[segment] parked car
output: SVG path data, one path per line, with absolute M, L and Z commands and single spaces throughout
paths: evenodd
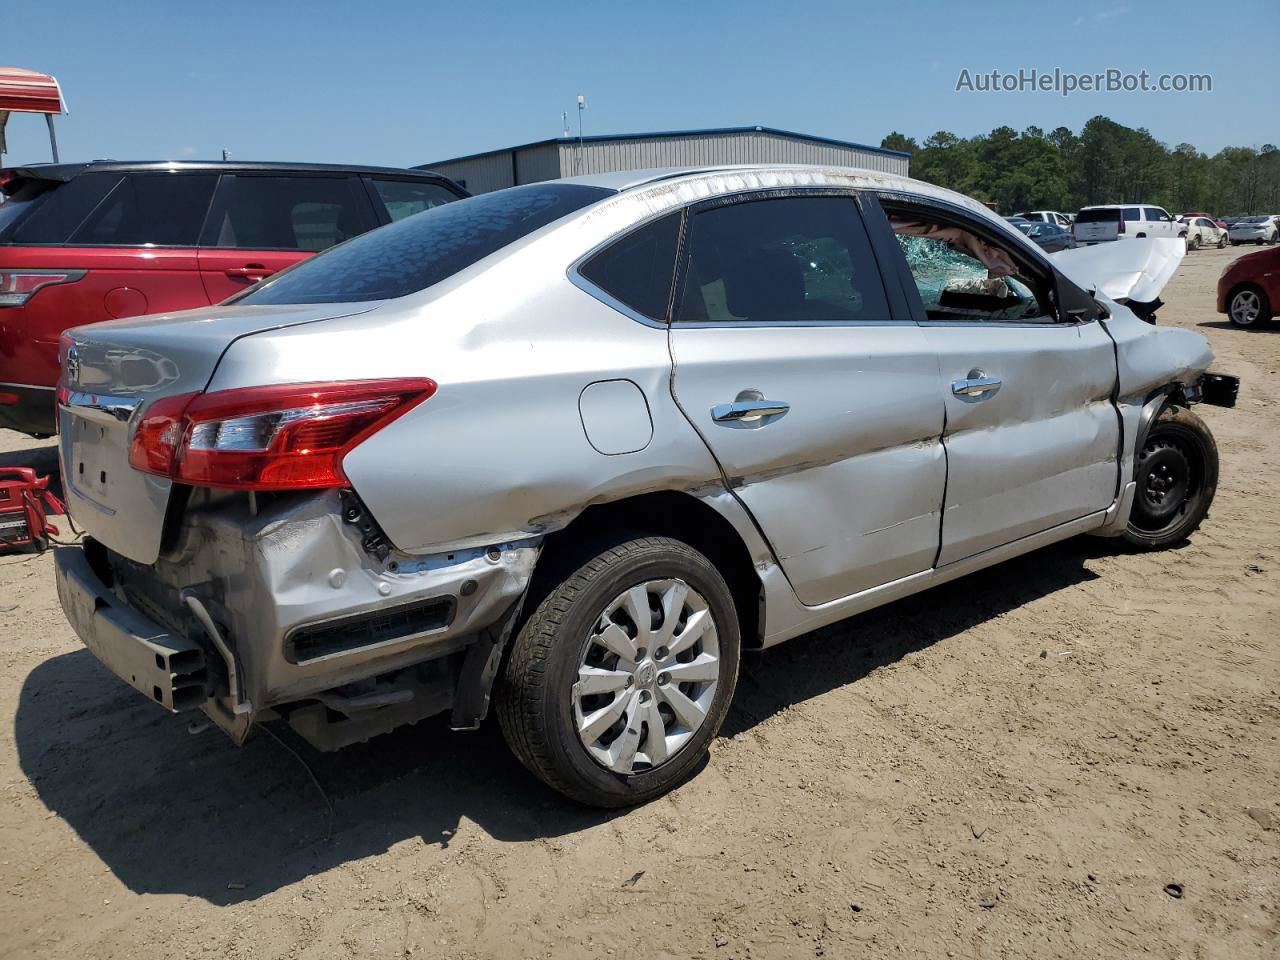
M 243 291 L 246 287 L 329 246 L 400 217 L 468 195 L 448 179 L 419 170 L 268 163 L 136 163 L 98 162 L 0 169 L 0 188 L 8 198 L 0 215 L 0 425 L 38 436 L 54 432 L 58 336 L 67 328 L 85 323 L 210 305 Z
M 1025 221 L 1014 225 L 1046 252 L 1054 252 L 1065 249 L 1072 249 L 1076 247 L 1076 242 L 1071 232 L 1054 223 Z
M 1175 220 L 1163 208 L 1145 204 L 1120 204 L 1086 207 L 1080 211 L 1073 226 L 1073 233 L 1078 244 L 1084 245 L 1126 238 L 1159 237 L 1178 237 L 1187 235 L 1185 225 Z
M 1255 328 L 1266 325 L 1274 316 L 1275 305 L 1280 304 L 1280 248 L 1255 252 L 1238 258 L 1225 269 L 1219 279 L 1217 287 L 1217 311 L 1226 314 L 1236 326 Z
M 1185 216 L 1180 218 L 1185 227 L 1187 246 L 1189 250 L 1194 250 L 1204 246 L 1215 246 L 1219 248 L 1225 247 L 1228 236 L 1228 231 L 1219 227 L 1212 219 L 1204 216 Z
M 619 173 L 516 187 L 445 205 L 355 238 L 216 307 L 76 328 L 63 337 L 59 451 L 70 513 L 87 537 L 55 555 L 60 600 L 76 633 L 119 678 L 171 712 L 202 710 L 239 741 L 257 719 L 280 717 L 318 748 L 337 748 L 444 711 L 455 728 L 475 728 L 492 698 L 506 739 L 529 770 L 569 797 L 602 807 L 634 804 L 664 793 L 696 770 L 730 705 L 742 649 L 758 649 L 1067 537 L 1090 531 L 1147 551 L 1180 543 L 1199 526 L 1213 498 L 1219 464 L 1212 435 L 1188 407 L 1199 399 L 1228 403 L 1232 379 L 1204 373 L 1213 356 L 1200 333 L 1145 324 L 1122 305 L 1082 289 L 1104 281 L 1105 263 L 1077 284 L 1029 240 L 975 201 L 928 184 L 875 172 L 786 165 Z
M 1225 231 L 1228 229 L 1228 222 L 1222 218 L 1215 217 L 1210 213 L 1203 211 L 1193 211 L 1178 214 L 1176 219 L 1184 221 L 1189 221 L 1194 218 L 1203 217 L 1212 221 L 1216 226 Z
M 1054 224 L 1066 230 L 1071 230 L 1073 220 L 1069 215 L 1055 211 L 1031 211 L 1018 214 L 1019 217 L 1032 221 L 1036 221 Z
M 1258 244 L 1268 244 L 1276 242 L 1280 228 L 1277 224 L 1277 219 L 1272 216 L 1251 216 L 1238 219 L 1229 227 L 1229 238 L 1232 245 L 1250 242 Z

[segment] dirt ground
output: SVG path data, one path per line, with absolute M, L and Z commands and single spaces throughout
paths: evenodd
M 236 749 L 217 730 L 195 734 L 109 675 L 75 639 L 57 607 L 50 557 L 0 556 L 0 956 L 7 958 L 688 957 L 1262 958 L 1280 956 L 1280 545 L 1280 330 L 1235 331 L 1213 309 L 1215 279 L 1239 249 L 1191 253 L 1167 291 L 1159 322 L 1197 328 L 1211 339 L 1219 368 L 1244 377 L 1237 409 L 1199 408 L 1220 442 L 1223 476 L 1211 517 L 1187 547 L 1156 555 L 1128 555 L 1093 537 L 1072 541 L 781 646 L 745 664 L 736 704 L 704 770 L 670 797 L 625 814 L 581 810 L 540 787 L 508 756 L 493 725 L 476 734 L 452 734 L 434 721 L 328 757 L 299 748 L 307 765 L 265 734 Z M 0 430 L 0 463 L 53 462 L 48 447 Z

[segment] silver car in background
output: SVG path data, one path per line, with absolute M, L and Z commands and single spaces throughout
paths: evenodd
M 742 649 L 758 649 L 1073 535 L 1094 532 L 1145 550 L 1182 542 L 1205 517 L 1217 483 L 1217 447 L 1189 404 L 1234 401 L 1234 378 L 1205 374 L 1212 355 L 1199 334 L 1145 324 L 1125 307 L 1071 280 L 1032 243 L 976 202 L 920 182 L 864 171 L 795 165 L 635 172 L 529 185 L 467 199 L 380 228 L 277 275 L 220 307 L 77 328 L 64 338 L 59 451 L 70 511 L 87 539 L 56 554 L 60 601 L 79 636 L 117 676 L 171 712 L 202 709 L 239 742 L 258 721 L 282 719 L 319 749 L 334 749 L 443 712 L 459 730 L 477 727 L 493 699 L 505 738 L 528 769 L 571 798 L 608 807 L 642 802 L 675 786 L 698 766 L 731 703 Z

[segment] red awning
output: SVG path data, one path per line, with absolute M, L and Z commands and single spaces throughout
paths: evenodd
M 17 67 L 0 67 L 0 111 L 59 114 L 68 112 L 56 77 Z

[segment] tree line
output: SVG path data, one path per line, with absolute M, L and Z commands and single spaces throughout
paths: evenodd
M 1150 202 L 1175 212 L 1201 210 L 1221 216 L 1280 213 L 1280 149 L 1269 143 L 1260 147 L 1228 147 L 1211 156 L 1184 142 L 1171 149 L 1144 128 L 1132 129 L 1100 115 L 1088 121 L 1078 135 L 1065 126 L 1047 132 L 1033 125 L 1020 133 L 1005 125 L 967 139 L 942 130 L 919 143 L 895 130 L 882 140 L 882 147 L 909 152 L 911 176 L 979 198 L 1007 215 L 1017 211 L 1046 209 L 1073 211 L 1088 205 L 1122 202 Z

